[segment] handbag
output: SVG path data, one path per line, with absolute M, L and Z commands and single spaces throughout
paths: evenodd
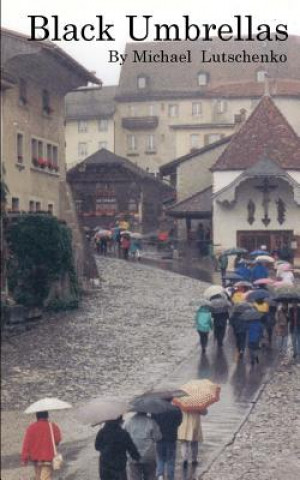
M 60 470 L 62 466 L 63 462 L 63 458 L 61 454 L 57 452 L 56 446 L 54 438 L 53 430 L 51 422 L 49 422 L 49 426 L 51 435 L 52 443 L 54 451 L 54 456 L 52 462 L 53 471 L 54 470 Z

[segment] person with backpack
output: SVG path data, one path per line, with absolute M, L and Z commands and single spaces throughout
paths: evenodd
M 195 322 L 196 328 L 198 332 L 200 338 L 200 342 L 202 350 L 202 353 L 205 354 L 210 330 L 212 330 L 213 325 L 211 313 L 209 307 L 206 305 L 201 305 L 196 313 L 195 320 Z

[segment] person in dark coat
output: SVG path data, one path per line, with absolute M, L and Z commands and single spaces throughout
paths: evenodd
M 248 347 L 250 355 L 251 366 L 253 367 L 255 363 L 259 363 L 258 350 L 259 352 L 260 344 L 260 340 L 262 339 L 264 327 L 262 321 L 261 322 L 262 315 L 261 318 L 257 318 L 256 320 L 252 320 L 248 322 Z
M 157 461 L 157 466 L 156 475 L 159 480 L 163 479 L 165 467 L 166 468 L 168 480 L 174 480 L 175 471 L 176 453 L 177 432 L 178 428 L 182 421 L 182 412 L 177 406 L 172 411 L 159 414 L 152 414 L 152 418 L 156 421 L 160 429 L 162 436 L 161 440 L 158 441 L 156 445 Z
M 213 320 L 214 336 L 217 342 L 218 347 L 221 348 L 223 345 L 223 341 L 225 336 L 227 324 L 227 321 L 229 316 L 229 312 L 227 311 L 222 311 L 224 312 L 212 313 Z
M 118 419 L 105 422 L 104 426 L 99 431 L 96 437 L 95 444 L 95 449 L 100 452 L 99 467 L 100 480 L 126 480 L 127 478 L 126 474 L 127 452 L 134 460 L 139 461 L 140 459 L 140 455 L 128 432 L 121 427 L 122 417 L 119 417 Z
M 240 319 L 242 312 L 236 311 L 235 313 L 234 309 L 230 317 L 230 325 L 232 326 L 234 335 L 235 337 L 237 350 L 240 357 L 242 357 L 244 353 L 246 345 L 247 333 L 247 324 L 244 320 Z
M 251 277 L 251 281 L 253 282 L 260 279 L 269 277 L 269 272 L 266 266 L 259 262 L 260 263 L 255 264 L 253 268 L 252 267 Z

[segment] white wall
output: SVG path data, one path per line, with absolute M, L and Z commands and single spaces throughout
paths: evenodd
M 250 231 L 261 230 L 293 230 L 295 235 L 300 235 L 300 208 L 294 201 L 292 188 L 286 181 L 278 180 L 278 188 L 274 190 L 270 193 L 269 214 L 271 221 L 267 228 L 261 221 L 264 215 L 262 200 L 262 193 L 256 190 L 254 186 L 257 182 L 250 180 L 242 183 L 237 189 L 235 205 L 229 207 L 221 205 L 214 199 L 213 233 L 214 231 L 214 243 L 222 245 L 222 248 L 229 248 L 236 245 L 236 232 L 239 230 L 246 230 Z M 285 221 L 281 226 L 277 219 L 277 214 L 276 201 L 279 197 L 283 200 L 286 206 L 286 212 Z M 250 225 L 247 221 L 248 214 L 247 205 L 250 199 L 254 202 L 256 207 L 255 214 L 255 221 Z

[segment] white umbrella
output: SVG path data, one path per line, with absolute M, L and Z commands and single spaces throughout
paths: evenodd
M 138 232 L 134 232 L 132 233 L 131 234 L 131 238 L 136 239 L 142 239 L 143 237 L 144 236 L 140 233 Z
M 222 286 L 218 285 L 212 285 L 206 289 L 203 294 L 204 298 L 208 300 L 212 299 L 210 298 L 216 295 L 219 295 L 225 292 L 224 288 Z
M 72 405 L 69 403 L 58 399 L 53 397 L 47 397 L 35 402 L 28 407 L 24 412 L 24 413 L 28 414 L 40 412 L 45 411 L 57 410 L 66 409 L 72 408 Z
M 261 256 L 257 256 L 255 260 L 255 263 L 273 263 L 275 262 L 274 258 L 270 257 L 272 256 L 264 255 L 259 255 Z

